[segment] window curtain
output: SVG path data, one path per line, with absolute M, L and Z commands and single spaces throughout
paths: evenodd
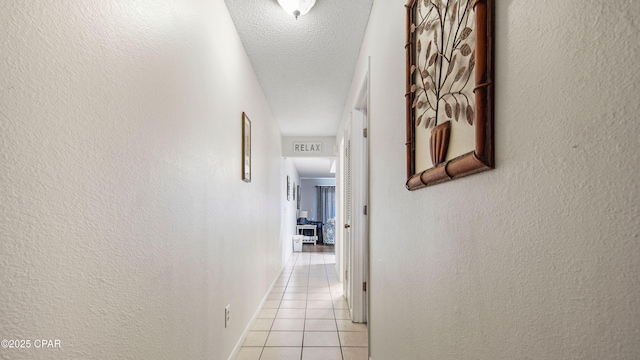
M 317 192 L 318 197 L 317 202 L 318 209 L 317 210 L 318 219 L 324 223 L 329 219 L 335 217 L 335 186 L 316 186 Z

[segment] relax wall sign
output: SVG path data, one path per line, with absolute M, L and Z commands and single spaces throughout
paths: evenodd
M 322 154 L 322 142 L 293 142 L 293 152 L 297 154 Z

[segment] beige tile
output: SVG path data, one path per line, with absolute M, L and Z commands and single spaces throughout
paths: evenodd
M 331 319 L 331 320 L 335 319 L 334 313 L 332 309 L 307 309 L 306 312 L 306 318 L 309 319 Z
M 311 271 L 309 274 L 309 281 L 327 281 L 327 277 L 326 272 L 322 271 L 324 270 L 320 270 L 318 271 Z
M 274 294 L 273 293 L 269 295 L 267 299 L 269 301 L 278 301 L 282 300 L 283 296 L 283 294 L 282 293 L 278 293 Z
M 331 294 L 325 293 L 311 293 L 313 294 L 309 294 L 307 297 L 308 300 L 316 301 L 320 301 L 320 300 L 324 301 L 328 301 L 333 300 Z
M 330 290 L 328 286 L 323 286 L 325 287 L 309 287 L 308 289 L 308 293 L 310 294 L 321 293 L 330 294 Z
M 336 319 L 341 320 L 349 320 L 351 319 L 349 310 L 340 309 L 336 309 L 335 311 L 334 309 L 335 317 Z
M 306 300 L 307 298 L 307 294 L 305 293 L 287 293 L 283 295 L 282 299 L 285 300 Z
M 344 347 L 342 348 L 343 356 L 344 360 L 368 360 L 368 350 L 367 348 L 359 347 Z
M 269 318 L 265 318 L 265 319 L 258 318 L 254 323 L 252 329 L 250 330 L 255 331 L 267 331 L 271 330 L 271 326 L 272 326 L 274 319 Z
M 263 309 L 275 309 L 279 308 L 280 302 L 279 300 L 270 300 L 266 301 L 263 307 Z
M 340 347 L 303 347 L 302 360 L 342 360 L 342 355 Z
M 339 337 L 337 332 L 317 332 L 305 331 L 304 336 L 303 347 L 326 346 L 340 346 Z
M 305 309 L 306 307 L 306 301 L 298 300 L 283 300 L 280 305 L 281 310 L 282 309 L 292 308 Z
M 292 283 L 301 282 L 308 282 L 309 280 L 309 278 L 308 273 L 302 273 L 300 274 L 296 274 L 290 277 L 288 286 L 289 285 L 290 287 Z
M 276 286 L 272 289 L 271 293 L 284 293 L 286 288 L 287 287 L 281 286 Z
M 286 293 L 307 293 L 307 287 L 305 286 L 288 286 L 285 292 Z
M 278 319 L 304 319 L 306 315 L 306 310 L 304 309 L 279 309 L 277 314 L 276 317 Z
M 317 270 L 319 271 L 313 270 L 309 272 L 309 281 L 327 281 L 327 277 L 326 272 L 325 272 L 322 270 Z
M 300 347 L 265 347 L 259 360 L 299 360 L 301 356 L 302 348 Z
M 310 309 L 332 309 L 333 305 L 331 301 L 323 300 L 308 300 L 306 306 Z
M 302 347 L 303 331 L 271 331 L 268 336 L 267 341 L 265 346 L 270 347 Z
M 336 309 L 348 309 L 348 305 L 346 301 L 347 300 L 339 300 L 333 302 L 333 308 Z
M 271 331 L 303 331 L 305 324 L 305 318 L 299 319 L 275 319 Z
M 269 334 L 269 331 L 250 331 L 246 338 L 244 344 L 243 342 L 243 347 L 263 347 Z
M 336 320 L 313 319 L 307 319 L 305 325 L 305 331 L 337 331 L 336 324 Z
M 242 347 L 239 352 L 237 358 L 236 356 L 235 360 L 259 360 L 263 349 L 262 347 Z
M 368 347 L 368 341 L 367 332 L 340 332 L 339 334 L 341 343 L 343 347 Z
M 275 318 L 277 311 L 277 309 L 262 309 L 259 315 L 258 314 L 258 318 Z
M 339 331 L 367 331 L 366 324 L 354 323 L 350 320 L 336 320 Z

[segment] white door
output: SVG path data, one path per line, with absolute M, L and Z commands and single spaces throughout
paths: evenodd
M 350 133 L 350 186 L 351 208 L 350 212 L 351 238 L 349 257 L 349 271 L 350 275 L 349 284 L 350 307 L 352 321 L 360 323 L 366 323 L 368 319 L 368 295 L 367 291 L 369 267 L 368 215 L 369 211 L 368 180 L 368 144 L 367 140 L 368 106 L 368 75 L 363 82 L 359 96 L 352 114 Z
M 345 138 L 344 159 L 344 202 L 343 206 L 344 210 L 343 248 L 344 264 L 344 295 L 351 310 L 351 278 L 352 240 L 351 233 L 352 211 L 352 193 L 351 164 L 351 147 L 350 132 L 348 132 Z

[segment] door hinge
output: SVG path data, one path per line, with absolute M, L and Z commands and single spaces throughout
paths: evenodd
M 363 211 L 364 215 L 367 215 L 367 212 L 368 208 L 367 210 L 367 205 L 365 205 Z
M 369 129 L 365 128 L 363 130 L 363 137 L 366 138 L 368 137 L 368 132 L 367 130 Z
M 363 291 L 365 291 L 366 293 L 367 289 L 367 282 L 363 282 Z

